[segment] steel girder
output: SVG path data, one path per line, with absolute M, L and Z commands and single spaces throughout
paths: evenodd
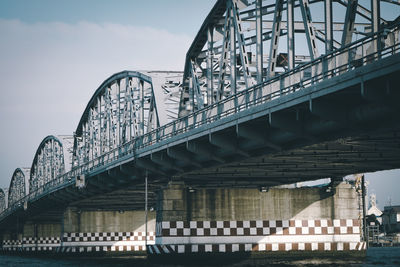
M 112 76 L 103 82 L 93 95 L 85 110 L 75 133 L 73 155 L 73 166 L 79 166 L 95 159 L 104 154 L 109 152 L 123 144 L 133 140 L 135 137 L 140 136 L 152 130 L 160 125 L 158 117 L 152 82 L 152 78 L 140 72 L 128 71 L 123 71 Z
M 255 83 L 261 83 L 270 78 L 317 58 L 322 54 L 330 53 L 351 43 L 359 35 L 364 36 L 380 30 L 380 23 L 388 23 L 388 19 L 382 18 L 380 12 L 380 2 L 394 3 L 394 8 L 399 8 L 399 4 L 395 1 L 371 0 L 371 7 L 367 8 L 359 4 L 357 0 L 256 0 L 252 1 L 238 0 L 219 0 L 208 15 L 187 53 L 179 109 L 179 117 L 183 117 L 193 112 L 243 90 L 247 89 Z M 346 15 L 344 21 L 338 21 L 335 11 L 346 9 Z M 343 57 L 341 64 L 347 64 L 357 56 Z M 312 16 L 319 17 L 320 13 L 324 14 L 323 21 L 313 21 Z M 279 39 L 285 37 L 288 45 L 279 45 Z M 301 14 L 301 21 L 294 21 L 294 14 Z M 364 48 L 372 53 L 379 48 Z M 298 38 L 299 33 L 305 37 Z M 308 47 L 308 51 L 301 48 Z M 324 5 L 321 10 L 321 1 Z M 268 55 L 262 51 L 267 51 Z

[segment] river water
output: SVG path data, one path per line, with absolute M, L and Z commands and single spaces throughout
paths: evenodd
M 41 258 L 1 255 L 0 256 L 0 266 L 12 266 L 21 267 L 19 266 L 30 267 L 41 266 L 48 267 L 52 266 L 61 267 L 70 267 L 74 266 L 85 267 L 100 267 L 139 266 L 152 267 L 165 266 L 165 264 L 160 263 L 156 264 L 147 262 L 144 258 L 129 259 L 109 258 L 105 259 L 91 258 Z M 291 266 L 369 266 L 373 267 L 382 266 L 400 266 L 400 247 L 386 247 L 384 248 L 370 248 L 367 252 L 367 257 L 360 262 L 344 261 L 339 259 L 328 262 L 322 262 L 319 260 L 297 260 L 292 262 L 288 261 L 283 261 L 271 265 L 266 263 L 253 265 L 248 263 L 239 265 L 231 262 L 225 266 Z M 216 264 L 212 262 L 203 264 L 201 266 L 215 266 Z M 191 264 L 191 266 L 196 266 L 196 264 Z M 174 265 L 178 267 L 183 265 Z

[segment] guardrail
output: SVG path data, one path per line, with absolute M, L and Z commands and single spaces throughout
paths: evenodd
M 188 132 L 193 129 L 213 122 L 280 97 L 306 88 L 319 82 L 369 64 L 377 60 L 399 53 L 400 49 L 399 33 L 400 29 L 400 22 L 371 35 L 363 38 L 342 48 L 320 57 L 311 62 L 303 64 L 293 69 L 224 99 L 151 131 L 128 142 L 84 164 L 75 167 L 70 171 L 45 184 L 45 185 L 14 203 L 0 214 L 0 221 L 19 208 L 23 207 L 24 203 L 37 200 L 45 195 L 75 183 L 76 176 L 88 174 L 99 168 L 104 167 L 122 158 L 136 158 L 136 151 L 177 135 Z M 385 45 L 384 40 L 392 33 L 395 37 L 392 45 Z

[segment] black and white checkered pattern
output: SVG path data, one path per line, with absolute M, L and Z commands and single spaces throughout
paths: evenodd
M 180 221 L 165 221 L 156 223 L 156 237 L 189 236 L 254 236 L 277 235 L 327 235 L 360 234 L 360 228 L 359 219 L 337 219 L 333 220 L 323 219 L 318 220 L 260 220 L 238 221 L 192 221 L 188 222 Z
M 145 232 L 97 232 L 93 233 L 64 233 L 63 242 L 84 242 L 91 241 L 89 242 L 104 241 L 145 241 L 146 237 Z M 155 232 L 148 232 L 147 239 L 149 241 L 155 241 Z
M 33 237 L 25 237 L 21 240 L 7 240 L 3 241 L 3 250 L 10 251 L 16 251 L 16 250 L 33 252 L 46 251 L 53 251 L 70 253 L 91 252 L 120 252 L 124 251 L 141 252 L 146 252 L 146 232 L 97 232 L 95 233 L 64 233 L 61 243 L 61 237 L 41 237 L 37 238 Z M 155 244 L 155 232 L 148 232 L 147 237 L 147 244 Z
M 64 253 L 84 253 L 105 252 L 124 252 L 128 251 L 135 252 L 145 252 L 146 250 L 146 246 L 144 245 L 126 246 L 128 245 L 122 245 L 118 246 L 64 246 L 59 249 L 59 252 Z
M 160 254 L 165 254 L 198 253 L 208 253 L 212 252 L 216 253 L 237 252 L 257 252 L 290 251 L 343 251 L 356 250 L 358 251 L 366 249 L 366 242 L 351 242 L 315 243 L 301 242 L 299 243 L 281 243 L 267 244 L 263 243 L 259 244 L 245 244 L 241 243 L 227 244 L 202 244 L 168 245 L 148 245 L 148 253 L 157 255 Z
M 50 244 L 48 245 L 54 244 L 58 244 L 61 242 L 61 238 L 59 237 L 24 237 L 23 240 L 23 244 Z

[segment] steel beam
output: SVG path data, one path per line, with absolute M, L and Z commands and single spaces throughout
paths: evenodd
M 304 25 L 306 33 L 306 37 L 308 45 L 310 56 L 312 61 L 313 60 L 318 57 L 319 57 L 319 55 L 316 44 L 315 29 L 312 23 L 311 13 L 310 10 L 309 5 L 309 1 L 307 0 L 299 0 Z
M 270 141 L 265 135 L 266 129 L 256 130 L 255 131 L 254 126 L 248 126 L 237 124 L 236 127 L 236 132 L 237 136 L 245 138 L 249 140 L 254 140 L 258 142 L 262 145 L 272 149 L 276 151 L 281 151 L 282 147 Z
M 333 44 L 334 39 L 333 36 L 333 23 L 332 4 L 332 0 L 325 0 L 324 3 L 325 26 L 325 53 L 327 54 L 333 51 L 334 47 Z
M 207 59 L 207 105 L 211 105 L 214 101 L 213 74 L 213 57 L 214 59 L 213 51 L 213 47 L 214 43 L 213 38 L 213 33 L 214 29 L 211 25 L 207 30 L 207 42 L 208 46 Z
M 136 160 L 135 165 L 142 169 L 146 170 L 153 173 L 157 175 L 168 176 L 164 171 L 162 171 L 159 165 L 151 162 L 150 160 L 142 159 L 141 158 Z
M 221 163 L 225 163 L 226 162 L 223 158 L 216 156 L 215 150 L 213 153 L 212 149 L 208 148 L 206 145 L 202 145 L 195 142 L 186 142 L 186 149 L 191 152 L 205 157 L 208 159 Z
M 172 158 L 182 161 L 189 165 L 195 166 L 196 167 L 201 168 L 202 166 L 200 163 L 196 162 L 192 155 L 188 152 L 176 149 L 171 148 L 167 148 L 167 155 Z
M 380 17 L 380 0 L 371 0 L 371 5 L 372 15 L 371 19 L 372 25 L 372 33 L 375 33 L 379 31 Z M 373 41 L 373 49 L 374 53 L 377 53 L 380 49 L 380 40 L 378 43 L 378 39 L 377 39 Z
M 257 75 L 257 82 L 258 84 L 262 83 L 263 79 L 263 41 L 262 16 L 262 0 L 257 0 L 255 1 L 256 7 L 256 55 Z
M 196 100 L 196 103 L 193 103 L 193 111 L 195 111 L 196 110 L 195 107 L 197 107 L 197 110 L 204 107 L 204 101 L 202 93 L 200 89 L 199 80 L 196 71 L 196 67 L 197 67 L 194 61 L 191 61 L 191 71 L 192 77 L 191 75 L 192 80 L 191 87 L 194 93 L 193 94 Z
M 310 100 L 309 103 L 310 112 L 320 117 L 320 118 L 338 122 L 343 125 L 350 126 L 348 121 L 347 114 L 347 109 L 343 107 L 339 108 L 335 105 L 327 101 Z
M 350 43 L 351 43 L 354 29 L 355 18 L 358 4 L 358 0 L 348 0 L 346 11 L 345 20 L 344 30 L 343 31 L 341 44 L 343 48 L 345 46 Z
M 277 52 L 279 43 L 279 39 L 281 28 L 281 24 L 283 9 L 283 0 L 277 0 L 276 2 L 276 6 L 274 14 L 273 26 L 272 33 L 270 48 L 268 64 L 267 77 L 270 78 L 274 76 L 275 75 L 275 71 L 277 60 L 278 55 Z
M 183 172 L 185 171 L 181 168 L 177 166 L 176 167 L 175 161 L 168 157 L 166 154 L 162 153 L 152 153 L 150 157 L 151 160 L 155 163 L 163 166 L 169 169 L 171 169 L 175 170 L 179 172 Z
M 232 95 L 236 94 L 237 90 L 236 87 L 237 83 L 236 78 L 236 40 L 235 35 L 236 31 L 234 26 L 233 9 L 231 8 L 229 12 L 230 12 L 230 21 L 231 19 L 230 26 L 230 30 L 229 28 L 230 34 L 230 40 L 229 44 L 230 52 L 230 94 Z
M 291 70 L 295 67 L 295 37 L 294 16 L 294 0 L 287 0 L 287 40 L 288 60 L 288 69 Z
M 225 150 L 232 151 L 245 157 L 250 157 L 250 154 L 239 148 L 238 144 L 237 144 L 236 140 L 230 140 L 225 136 L 223 137 L 216 134 L 209 133 L 209 142 L 213 145 L 221 148 Z
M 230 11 L 229 13 L 230 8 L 228 8 L 226 12 L 224 27 L 224 35 L 222 43 L 222 50 L 219 63 L 219 71 L 218 86 L 216 94 L 217 99 L 215 100 L 217 101 L 221 100 L 223 96 L 224 92 L 225 84 L 225 79 L 227 64 L 227 57 L 229 45 L 230 25 L 231 21 L 229 18 Z
M 269 116 L 269 123 L 271 127 L 284 130 L 284 131 L 288 131 L 296 135 L 297 137 L 302 138 L 313 141 L 316 141 L 316 138 L 309 134 L 304 131 L 303 124 L 305 122 L 300 122 L 300 121 L 288 115 L 284 114 L 275 113 L 271 113 Z
M 241 19 L 239 15 L 238 6 L 238 0 L 229 0 L 229 3 L 231 3 L 231 7 L 233 15 L 233 20 L 237 37 L 242 67 L 242 71 L 246 88 L 248 88 L 253 85 L 249 68 L 249 62 L 248 57 L 245 46 L 245 40 L 242 27 Z

